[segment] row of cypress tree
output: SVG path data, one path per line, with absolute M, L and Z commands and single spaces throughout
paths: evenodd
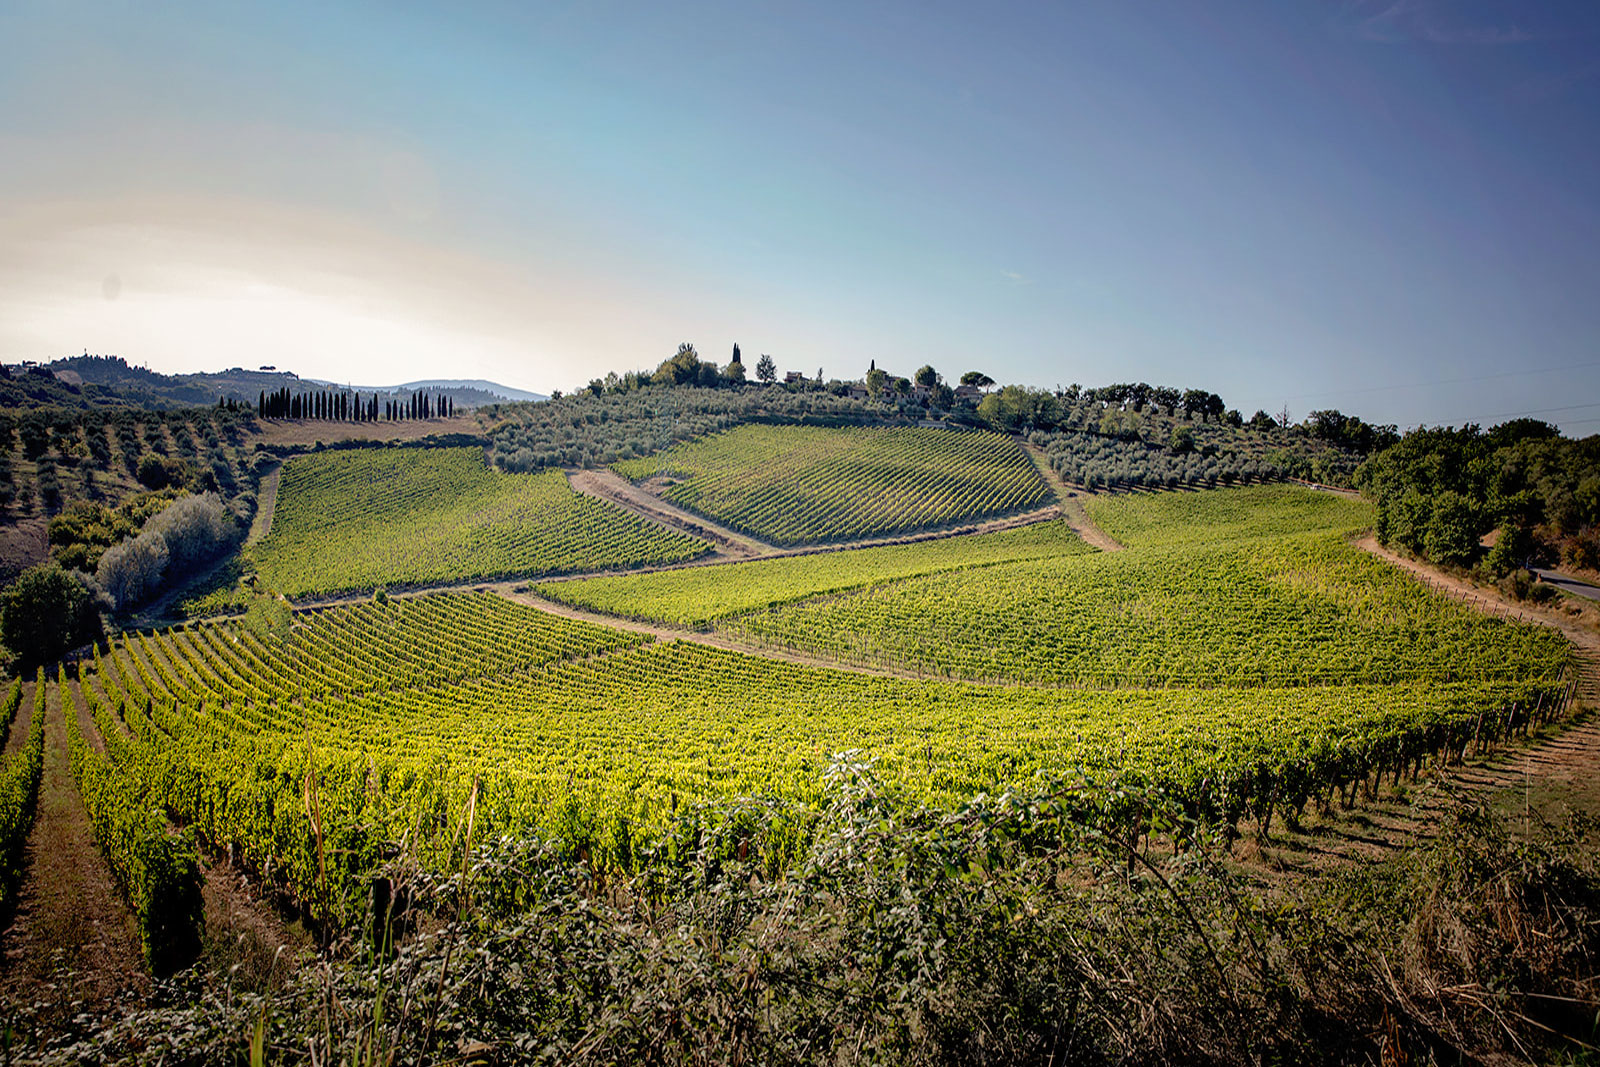
M 361 394 L 342 391 L 293 392 L 285 388 L 269 393 L 261 391 L 257 409 L 260 416 L 266 418 L 312 419 L 335 421 L 393 421 L 412 419 L 447 418 L 454 414 L 454 399 L 444 394 L 411 393 L 406 399 L 382 399 L 375 393 L 365 397 Z

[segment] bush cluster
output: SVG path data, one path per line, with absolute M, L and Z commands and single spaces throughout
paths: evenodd
M 1516 419 L 1485 431 L 1476 426 L 1413 429 L 1392 447 L 1372 457 L 1357 471 L 1355 482 L 1378 506 L 1376 533 L 1382 543 L 1396 545 L 1436 563 L 1465 567 L 1479 562 L 1486 580 L 1500 580 L 1532 563 L 1589 561 L 1600 524 L 1600 435 L 1576 441 L 1561 436 L 1554 427 L 1534 419 Z M 1486 553 L 1480 545 L 1484 535 L 1499 528 L 1498 541 Z
M 197 566 L 214 558 L 235 544 L 240 534 L 240 522 L 215 493 L 182 496 L 148 521 L 140 533 L 105 550 L 100 557 L 94 578 L 119 612 L 147 600 L 172 579 L 190 574 Z

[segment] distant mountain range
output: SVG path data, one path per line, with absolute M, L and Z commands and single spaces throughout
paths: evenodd
M 365 394 L 376 393 L 385 398 L 405 397 L 417 391 L 450 396 L 457 408 L 466 409 L 511 401 L 543 401 L 546 396 L 484 380 L 432 379 L 387 386 L 355 386 L 309 378 L 269 367 L 256 370 L 237 368 L 217 372 L 169 375 L 130 365 L 120 356 L 74 356 L 35 366 L 6 366 L 0 377 L 0 407 L 64 406 L 69 407 L 129 406 L 155 409 L 216 404 L 220 398 L 254 404 L 262 392 L 270 393 L 285 388 L 295 391 L 323 388 L 354 388 Z

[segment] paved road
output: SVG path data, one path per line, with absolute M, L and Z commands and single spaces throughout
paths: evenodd
M 1600 602 L 1600 586 L 1547 569 L 1534 568 L 1541 581 L 1548 583 L 1565 592 L 1581 597 Z

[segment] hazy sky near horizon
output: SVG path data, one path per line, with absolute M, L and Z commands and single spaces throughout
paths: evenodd
M 93 4 L 0 0 L 0 361 L 107 352 L 167 372 L 272 364 L 305 375 L 374 385 L 427 377 L 486 377 L 531 390 L 568 389 L 604 372 L 654 366 L 686 339 L 724 363 L 733 342 L 808 374 L 858 378 L 870 361 L 905 375 L 921 364 L 1043 386 L 1138 381 L 1213 389 L 1242 411 L 1332 407 L 1404 426 L 1541 416 L 1580 436 L 1600 431 L 1600 4 L 1418 0 L 1313 3 L 835 4 Z

